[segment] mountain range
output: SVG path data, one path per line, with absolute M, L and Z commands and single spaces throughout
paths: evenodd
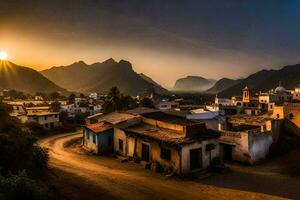
M 71 91 L 88 93 L 91 92 L 107 92 L 111 87 L 116 86 L 123 92 L 130 95 L 137 95 L 153 89 L 160 94 L 169 94 L 169 92 L 160 85 L 145 74 L 139 74 L 134 71 L 131 64 L 127 61 L 123 60 L 117 62 L 111 58 L 101 63 L 96 63 L 89 65 L 81 61 L 72 64 L 67 66 L 53 67 L 42 72 L 38 72 L 31 68 L 17 65 L 8 61 L 0 61 L 0 89 L 13 89 L 30 93 L 43 92 L 53 92 L 58 91 L 63 92 Z M 223 78 L 217 81 L 196 76 L 190 76 L 177 80 L 174 88 L 179 90 L 202 91 L 206 93 L 215 94 L 222 97 L 240 96 L 243 88 L 247 85 L 251 89 L 253 93 L 261 91 L 263 92 L 277 87 L 279 83 L 287 89 L 291 89 L 300 84 L 300 64 L 286 66 L 278 70 L 262 70 L 248 76 L 248 77 L 235 80 L 233 79 Z
M 67 92 L 66 90 L 49 80 L 41 74 L 33 69 L 31 68 L 20 66 L 8 61 L 0 61 L 0 88 L 1 90 L 6 89 L 14 89 L 16 90 L 34 94 L 34 93 L 39 92 L 57 92 L 55 91 L 64 92 L 62 93 Z
M 242 91 L 242 90 L 246 85 L 253 93 L 261 91 L 263 92 L 276 88 L 281 82 L 281 85 L 287 89 L 293 89 L 298 85 L 300 85 L 300 64 L 296 64 L 294 65 L 289 65 L 282 68 L 278 70 L 262 70 L 250 75 L 247 78 L 239 80 L 236 84 L 230 87 L 229 87 L 222 91 L 220 91 L 219 96 L 224 97 L 229 97 L 237 95 L 241 95 Z
M 213 86 L 216 81 L 216 80 L 211 79 L 207 79 L 200 76 L 186 76 L 188 77 L 178 79 L 175 84 L 174 86 L 174 90 L 189 91 L 205 91 L 211 87 Z
M 96 63 L 89 65 L 81 61 L 72 64 L 68 66 L 53 67 L 49 69 L 40 72 L 43 74 L 43 75 L 60 86 L 69 90 L 74 91 L 87 93 L 92 92 L 107 92 L 111 87 L 116 86 L 123 92 L 127 94 L 134 95 L 138 95 L 150 90 L 154 89 L 156 93 L 161 94 L 167 94 L 168 91 L 148 77 L 144 75 L 139 74 L 134 71 L 130 62 L 123 60 L 117 62 L 111 58 L 101 63 Z

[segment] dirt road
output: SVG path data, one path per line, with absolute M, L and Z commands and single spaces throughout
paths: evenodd
M 223 200 L 232 199 L 281 199 L 282 197 L 254 192 L 237 189 L 229 189 L 235 187 L 227 187 L 222 184 L 222 180 L 208 179 L 208 182 L 198 181 L 184 180 L 177 178 L 168 178 L 159 174 L 153 173 L 148 170 L 143 169 L 141 165 L 129 162 L 127 163 L 122 163 L 118 160 L 113 158 L 100 156 L 91 156 L 77 153 L 63 146 L 66 142 L 82 136 L 81 132 L 54 136 L 40 140 L 39 143 L 41 146 L 49 148 L 50 158 L 50 167 L 58 174 L 58 187 L 60 187 L 69 199 L 161 199 L 215 199 Z M 242 185 L 244 185 L 243 180 L 240 180 Z M 239 176 L 235 178 L 239 181 Z M 247 180 L 247 176 L 242 178 Z M 239 186 L 239 182 L 235 183 Z

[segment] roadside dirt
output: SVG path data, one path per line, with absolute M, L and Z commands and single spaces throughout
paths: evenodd
M 122 163 L 117 159 L 109 157 L 85 155 L 83 152 L 79 152 L 71 145 L 66 145 L 67 141 L 79 139 L 83 134 L 79 132 L 71 134 L 66 134 L 54 136 L 40 140 L 39 145 L 49 148 L 50 158 L 50 166 L 57 175 L 56 186 L 61 189 L 68 199 L 172 199 L 221 199 L 282 199 L 287 198 L 300 199 L 300 179 L 295 179 L 288 177 L 282 177 L 270 175 L 257 175 L 249 173 L 239 172 L 234 171 L 228 174 L 219 175 L 217 174 L 207 178 L 197 181 L 185 180 L 177 178 L 168 178 L 144 169 L 141 165 L 130 162 Z

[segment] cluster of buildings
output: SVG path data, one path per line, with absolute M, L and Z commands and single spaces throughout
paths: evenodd
M 52 112 L 49 106 L 35 107 L 25 107 L 23 103 L 15 102 L 9 102 L 9 103 L 13 108 L 13 112 L 12 110 L 11 116 L 17 117 L 23 123 L 31 122 L 35 122 L 41 125 L 45 128 L 48 129 L 52 129 L 61 125 L 59 118 L 59 112 Z
M 101 112 L 102 106 L 103 101 L 99 100 L 97 93 L 92 93 L 89 97 L 81 98 L 75 98 L 74 103 L 69 104 L 67 100 L 45 101 L 40 96 L 36 96 L 31 100 L 15 100 L 5 99 L 4 102 L 12 106 L 13 109 L 10 115 L 18 118 L 23 123 L 31 122 L 35 122 L 41 125 L 46 129 L 50 129 L 58 127 L 62 125 L 59 118 L 59 113 L 63 111 L 67 112 L 68 118 L 74 118 L 78 115 L 87 116 L 94 115 Z M 51 108 L 51 104 L 59 102 L 59 106 L 58 110 L 54 111 Z
M 89 97 L 81 98 L 82 97 L 75 98 L 74 103 L 69 104 L 61 105 L 61 110 L 59 111 L 63 111 L 67 112 L 69 117 L 76 117 L 74 116 L 79 115 L 83 114 L 88 116 L 96 114 L 101 112 L 103 101 L 99 99 L 97 93 L 91 93 Z
M 288 91 L 281 86 L 266 93 L 259 93 L 252 96 L 249 88 L 245 87 L 241 92 L 243 96 L 226 99 L 216 97 L 214 104 L 205 106 L 193 105 L 183 107 L 176 101 L 163 101 L 157 104 L 157 109 L 150 109 L 141 107 L 124 112 L 116 112 L 108 114 L 97 114 L 86 118 L 86 124 L 83 129 L 84 147 L 100 155 L 113 153 L 127 159 L 142 163 L 147 167 L 156 170 L 160 169 L 165 172 L 174 173 L 180 175 L 185 175 L 207 169 L 211 164 L 214 158 L 218 157 L 223 161 L 237 161 L 252 164 L 267 157 L 271 146 L 277 143 L 286 124 L 287 118 L 290 122 L 300 114 L 300 104 L 294 102 L 300 90 Z

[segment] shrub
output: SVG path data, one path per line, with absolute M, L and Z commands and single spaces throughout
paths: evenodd
M 46 192 L 45 188 L 38 186 L 37 183 L 28 176 L 26 170 L 21 170 L 18 174 L 14 175 L 10 175 L 7 177 L 0 176 L 0 185 L 3 191 L 8 198 L 9 199 L 15 200 L 20 199 L 25 199 L 31 200 L 42 199 L 43 194 L 47 193 Z
M 33 149 L 33 161 L 36 167 L 41 168 L 47 168 L 49 159 L 49 155 L 48 150 L 39 146 L 35 145 Z

